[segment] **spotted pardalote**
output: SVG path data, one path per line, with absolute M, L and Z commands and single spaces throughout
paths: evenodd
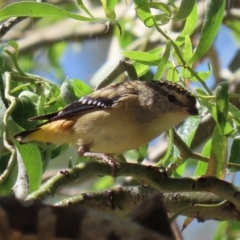
M 158 136 L 165 131 L 180 123 L 186 118 L 191 115 L 198 115 L 198 110 L 196 106 L 196 99 L 190 92 L 180 85 L 172 82 L 162 80 L 156 81 L 141 81 L 137 80 L 113 84 L 98 90 L 68 105 L 60 111 L 44 115 L 31 118 L 30 120 L 46 120 L 43 124 L 39 125 L 32 129 L 19 133 L 13 137 L 21 143 L 27 143 L 33 141 L 47 142 L 58 144 L 68 143 L 77 147 L 80 155 L 87 156 L 91 156 L 96 153 L 106 156 L 116 155 L 124 152 L 128 150 L 137 148 L 147 143 Z

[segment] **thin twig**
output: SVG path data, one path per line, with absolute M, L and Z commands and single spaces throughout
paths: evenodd
M 11 153 L 10 160 L 9 158 L 8 164 L 6 168 L 0 177 L 0 183 L 4 181 L 9 174 L 12 168 L 16 158 L 16 150 L 14 146 L 8 141 L 8 119 L 9 117 L 16 105 L 16 99 L 10 95 L 11 88 L 10 86 L 11 78 L 11 74 L 8 72 L 6 72 L 5 75 L 5 98 L 10 102 L 10 106 L 7 108 L 5 113 L 3 117 L 3 125 L 4 129 L 3 136 L 3 141 L 5 148 L 7 148 Z
M 142 186 L 128 187 L 120 187 L 116 187 L 108 191 L 104 190 L 95 192 L 87 192 L 66 198 L 66 195 L 64 195 L 65 198 L 59 202 L 55 203 L 55 206 L 68 206 L 70 205 L 76 207 L 80 206 L 86 209 L 99 210 L 103 212 L 116 215 L 121 218 L 128 219 L 135 206 L 140 203 L 144 199 L 159 192 L 151 187 Z M 225 220 L 237 220 L 239 217 L 233 205 L 229 202 L 223 206 L 221 198 L 209 192 L 197 192 L 166 193 L 160 192 L 168 212 L 173 213 L 181 211 L 181 214 L 189 217 L 197 217 L 203 221 L 208 219 Z M 113 195 L 115 199 L 111 199 Z M 110 207 L 114 204 L 114 208 Z
M 13 17 L 7 20 L 3 23 L 0 26 L 0 39 L 14 26 L 20 22 L 26 19 L 28 17 Z
M 181 138 L 175 130 L 174 128 L 173 130 L 173 140 L 174 144 L 178 149 L 180 153 L 178 160 L 170 164 L 167 169 L 167 173 L 170 175 L 172 175 L 173 171 L 182 164 L 189 158 L 208 163 L 209 161 L 210 160 L 206 157 L 198 153 L 192 151 L 187 145 Z
M 124 61 L 119 61 L 118 65 L 114 68 L 108 76 L 101 81 L 100 82 L 96 87 L 95 90 L 99 89 L 106 86 L 110 84 L 117 79 L 117 77 L 124 73 L 125 72 L 127 72 L 130 79 L 133 80 L 137 80 L 138 78 L 136 71 L 132 64 L 128 62 Z
M 166 39 L 170 41 L 175 51 L 183 65 L 183 67 L 184 67 L 190 71 L 193 76 L 195 76 L 205 89 L 208 93 L 209 95 L 213 95 L 211 91 L 206 84 L 195 72 L 191 67 L 187 66 L 186 67 L 186 63 L 178 48 L 178 47 L 170 37 L 160 28 L 159 27 L 155 21 L 154 23 L 156 28 L 158 32 L 162 34 Z

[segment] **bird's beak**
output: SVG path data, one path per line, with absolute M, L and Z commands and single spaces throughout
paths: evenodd
M 195 107 L 190 107 L 186 109 L 186 112 L 191 115 L 194 116 L 200 115 L 199 114 L 199 113 L 198 109 L 194 106 Z

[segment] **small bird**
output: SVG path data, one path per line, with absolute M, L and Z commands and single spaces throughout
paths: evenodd
M 98 158 L 111 162 L 113 156 L 126 152 L 128 150 L 135 149 L 147 143 L 158 136 L 165 131 L 173 127 L 181 122 L 190 115 L 198 115 L 198 110 L 196 106 L 196 98 L 186 89 L 180 85 L 165 80 L 153 81 L 143 81 L 135 80 L 110 85 L 94 92 L 68 105 L 61 110 L 53 113 L 34 117 L 28 120 L 47 120 L 43 123 L 32 129 L 17 134 L 13 137 L 22 144 L 34 141 L 46 142 L 50 143 L 59 144 L 69 143 L 77 147 L 79 155 Z

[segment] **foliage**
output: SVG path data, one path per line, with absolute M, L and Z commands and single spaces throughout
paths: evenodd
M 177 144 L 175 141 L 176 133 L 170 132 L 170 143 L 165 151 L 165 155 L 152 160 L 156 161 L 156 166 L 160 165 L 166 167 L 168 172 L 172 176 L 182 177 L 186 172 L 186 167 L 190 165 L 194 169 L 192 177 L 205 176 L 214 176 L 220 179 L 225 179 L 226 174 L 240 170 L 239 161 L 239 138 L 238 133 L 240 125 L 240 112 L 231 101 L 232 98 L 239 98 L 238 94 L 229 91 L 229 85 L 233 83 L 228 80 L 221 83 L 215 78 L 217 85 L 216 89 L 209 89 L 207 81 L 212 74 L 212 67 L 209 63 L 206 71 L 196 71 L 195 66 L 201 62 L 211 51 L 221 25 L 226 24 L 235 34 L 240 29 L 235 25 L 236 19 L 228 19 L 226 13 L 226 4 L 224 0 L 208 1 L 205 13 L 202 17 L 203 21 L 199 24 L 198 10 L 203 7 L 195 0 L 169 1 L 161 2 L 155 1 L 139 0 L 124 2 L 102 0 L 99 4 L 94 5 L 89 8 L 81 1 L 77 1 L 77 6 L 69 2 L 60 2 L 58 6 L 48 3 L 22 1 L 13 3 L 0 9 L 0 21 L 15 17 L 33 17 L 32 23 L 22 31 L 28 31 L 30 27 L 37 31 L 62 21 L 67 18 L 77 20 L 80 27 L 87 23 L 89 28 L 94 25 L 106 24 L 107 29 L 95 36 L 116 38 L 122 51 L 122 56 L 133 64 L 139 79 L 159 79 L 164 78 L 170 81 L 181 83 L 190 88 L 193 81 L 199 83 L 193 91 L 201 106 L 201 113 L 199 117 L 190 117 L 178 128 L 177 132 L 181 138 Z M 25 53 L 20 43 L 14 36 L 15 40 L 4 38 L 0 47 L 0 94 L 1 135 L 2 134 L 4 145 L 13 143 L 22 159 L 26 168 L 29 186 L 29 192 L 34 197 L 34 192 L 40 188 L 42 177 L 52 159 L 62 155 L 70 147 L 66 145 L 60 146 L 45 144 L 34 144 L 20 145 L 11 137 L 16 133 L 33 127 L 37 123 L 28 121 L 30 117 L 56 111 L 76 99 L 88 94 L 92 91 L 88 84 L 77 78 L 73 79 L 59 80 L 64 78 L 64 72 L 61 68 L 58 58 L 66 51 L 67 44 L 61 47 L 57 38 L 48 46 L 49 56 L 48 61 L 58 79 L 59 84 L 41 76 L 31 73 L 35 67 L 34 61 L 27 60 L 35 54 L 39 49 L 29 47 Z M 15 159 L 15 155 L 5 148 L 1 148 L 1 157 L 0 168 L 3 175 L 0 179 L 0 195 L 10 194 L 17 177 L 17 162 L 10 162 L 11 156 Z M 201 121 L 201 116 L 207 113 L 211 115 L 216 125 L 210 131 L 211 136 L 207 142 L 202 139 L 204 146 L 201 153 L 196 153 L 190 150 L 193 140 L 198 137 L 197 130 Z M 137 160 L 137 164 L 142 164 L 147 152 L 151 150 L 151 146 L 144 146 L 139 149 L 127 152 L 125 157 Z M 95 182 L 90 188 L 97 190 L 113 186 L 114 182 L 112 178 L 103 178 Z M 127 5 L 131 6 L 131 11 L 135 10 L 135 15 L 118 15 L 119 6 L 126 9 Z M 134 25 L 140 26 L 145 34 L 140 36 Z M 77 161 L 78 164 L 88 160 L 79 157 Z M 104 17 L 94 9 L 100 9 L 105 13 Z M 228 150 L 229 139 L 232 139 L 231 150 Z M 74 40 L 74 30 L 72 36 L 67 40 Z M 152 36 L 157 36 L 157 40 L 152 40 Z M 69 165 L 70 169 L 74 164 L 70 161 Z M 69 31 L 69 29 L 58 29 L 62 31 Z M 168 26 L 176 27 L 175 31 Z M 4 29 L 0 29 L 3 37 Z M 99 82 L 103 81 L 107 79 L 99 79 Z M 217 240 L 220 234 L 216 233 Z M 116 80 L 110 78 L 110 82 Z M 116 31 L 111 31 L 114 27 Z M 183 191 L 179 187 L 179 192 Z M 39 50 L 44 51 L 43 47 Z

